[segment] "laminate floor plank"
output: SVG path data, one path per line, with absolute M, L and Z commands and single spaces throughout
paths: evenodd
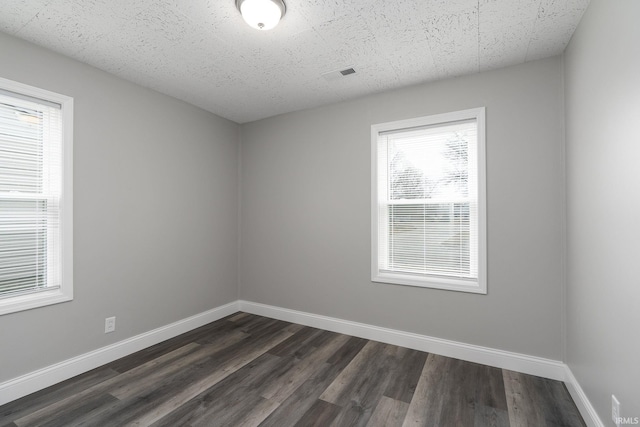
M 509 427 L 510 425 L 509 418 L 507 410 L 502 410 L 484 405 L 477 405 L 475 409 L 475 416 L 473 426 L 478 427 Z
M 0 407 L 0 427 L 37 427 L 204 426 L 211 427 L 370 426 L 507 427 L 586 426 L 563 383 L 505 370 L 250 314 L 239 312 Z
M 246 316 L 251 316 L 247 313 L 243 312 L 239 312 L 235 314 L 230 316 L 229 317 L 227 320 L 234 322 L 242 319 L 248 317 Z
M 398 362 L 394 368 L 394 371 L 389 383 L 385 390 L 384 395 L 389 398 L 402 401 L 408 404 L 410 403 L 428 355 L 427 353 L 410 349 L 401 349 L 402 353 Z
M 390 381 L 391 377 L 399 359 L 398 354 L 403 352 L 403 348 L 377 342 L 369 342 L 344 370 L 345 374 L 338 377 L 320 398 L 342 407 L 342 410 L 334 420 L 332 425 L 337 426 L 349 425 L 356 426 L 365 426 L 372 415 Z
M 202 419 L 207 420 L 218 419 L 217 414 L 224 410 L 227 404 L 236 400 L 242 401 L 247 394 L 257 395 L 251 392 L 251 383 L 262 382 L 266 376 L 282 362 L 282 358 L 266 353 L 253 361 L 175 409 L 157 421 L 152 425 L 159 426 L 192 425 Z
M 391 346 L 378 342 L 369 341 L 335 380 L 320 397 L 322 400 L 342 406 L 347 405 L 353 398 L 353 392 L 362 391 L 365 386 L 370 385 L 372 380 L 378 381 L 387 377 L 386 373 L 380 372 L 381 375 L 376 375 L 381 368 L 382 360 L 389 356 L 389 352 L 392 351 Z
M 511 427 L 522 427 L 535 426 L 542 427 L 546 426 L 544 414 L 534 384 L 534 377 L 507 370 L 503 370 L 505 391 L 507 400 L 509 418 Z
M 214 426 L 227 427 L 236 427 L 241 426 L 247 427 L 259 425 L 259 419 L 252 422 L 247 421 L 258 413 L 262 412 L 265 405 L 270 413 L 275 405 L 258 395 L 254 394 L 249 394 L 241 399 L 234 401 L 233 404 L 226 406 L 219 412 L 215 416 L 207 418 L 203 418 L 192 424 L 193 427 L 210 427 Z
M 472 383 L 474 388 L 477 381 L 467 362 L 433 354 L 429 354 L 425 363 L 413 397 L 403 426 L 424 426 L 435 427 L 445 425 L 473 425 L 475 416 L 473 406 L 469 407 L 469 404 L 473 405 L 473 397 L 469 397 L 469 386 L 468 381 Z
M 184 363 L 195 361 L 185 354 L 183 360 L 172 358 L 172 364 L 163 363 L 160 367 L 158 362 L 174 353 L 172 352 L 153 360 L 142 366 L 147 366 L 147 370 L 140 372 L 135 368 L 116 378 L 112 383 L 108 384 L 124 401 L 117 404 L 104 414 L 105 422 L 120 425 L 129 420 L 139 417 L 146 419 L 156 416 L 163 415 L 162 411 L 170 412 L 175 406 L 187 400 L 226 376 L 240 366 L 249 362 L 256 356 L 271 347 L 270 338 L 279 337 L 275 344 L 288 337 L 282 330 L 287 323 L 277 322 L 263 322 L 257 330 L 260 336 L 248 343 L 236 343 L 220 348 L 213 345 L 208 348 L 192 343 L 188 346 L 197 348 L 193 351 L 198 362 L 194 364 Z M 171 375 L 158 384 L 151 383 L 149 379 L 165 374 L 167 370 Z M 120 394 L 118 392 L 122 384 L 133 392 Z M 66 411 L 73 411 L 78 402 L 67 406 Z M 242 356 L 237 356 L 240 350 L 247 352 Z M 100 426 L 100 420 L 96 420 L 96 425 Z M 134 392 L 144 392 L 136 396 Z M 179 393 L 174 392 L 180 386 Z
M 341 367 L 342 368 L 346 367 L 353 359 L 364 347 L 368 342 L 368 340 L 356 337 L 350 337 L 348 341 L 332 356 L 327 360 L 327 363 L 333 364 Z
M 296 358 L 296 363 L 278 377 L 268 382 L 261 395 L 266 398 L 274 401 L 280 403 L 284 402 L 300 385 L 313 375 L 319 364 L 323 363 L 330 357 L 343 345 L 347 342 L 349 337 L 344 335 L 335 335 L 331 341 L 326 342 L 324 346 L 308 352 L 300 359 Z
M 278 405 L 276 402 L 262 398 L 248 411 L 239 418 L 235 419 L 233 427 L 239 426 L 248 427 L 258 427 L 272 413 L 277 409 Z
M 478 376 L 476 386 L 475 411 L 474 426 L 509 427 L 508 411 L 503 379 L 502 370 L 497 368 L 486 366 L 478 365 Z
M 244 416 L 264 399 L 251 390 L 252 381 L 260 371 L 265 375 L 278 361 L 276 357 L 265 354 L 238 371 L 180 405 L 175 409 L 159 417 L 155 412 L 157 408 L 146 406 L 149 401 L 167 402 L 170 393 L 158 398 L 152 395 L 148 395 L 133 402 L 135 405 L 114 411 L 115 418 L 110 416 L 110 420 L 116 419 L 118 425 L 148 425 L 153 422 L 157 425 L 188 425 L 192 426 L 205 425 L 234 425 L 237 419 Z M 247 371 L 242 375 L 236 375 L 242 370 Z M 137 404 L 139 400 L 144 401 L 143 406 Z
M 443 402 L 445 403 L 440 409 L 440 414 L 439 419 L 440 425 L 473 425 L 475 418 L 475 411 L 478 400 L 483 398 L 483 395 L 486 389 L 482 384 L 480 373 L 482 369 L 482 365 L 456 359 L 446 358 L 446 376 L 443 382 L 438 385 L 441 391 L 448 398 Z M 482 393 L 478 393 L 479 386 Z
M 190 423 L 194 425 L 203 417 L 207 419 L 215 414 L 216 419 L 221 419 L 221 411 L 225 408 L 225 413 L 231 412 L 236 402 L 248 402 L 250 396 L 246 393 L 251 388 L 240 381 L 227 381 L 223 386 L 215 389 L 220 392 L 209 397 L 207 393 L 209 389 L 216 387 L 220 381 L 228 379 L 232 375 L 237 374 L 238 370 L 226 377 L 226 367 L 221 370 L 211 358 L 187 367 L 172 377 L 158 383 L 154 387 L 140 393 L 127 396 L 111 408 L 108 413 L 104 414 L 112 425 L 125 425 L 129 424 L 146 425 L 161 419 L 174 412 L 176 408 L 188 408 L 192 413 Z M 199 384 L 198 388 L 191 390 L 192 397 L 188 394 L 176 399 L 176 391 L 190 390 L 193 384 Z M 264 363 L 264 359 L 259 358 L 251 361 L 252 368 L 259 367 Z M 194 410 L 202 401 L 212 403 L 208 405 L 202 405 L 199 412 Z M 202 393 L 206 395 L 199 403 L 198 398 Z M 265 370 L 267 374 L 273 366 L 266 366 Z M 212 378 L 209 382 L 205 383 L 206 378 Z M 201 378 L 209 372 L 209 377 Z M 191 401 L 195 401 L 195 405 L 190 405 Z M 250 369 L 254 374 L 256 369 Z M 200 393 L 195 392 L 202 389 Z
M 350 337 L 324 364 L 319 364 L 313 376 L 307 380 L 290 396 L 273 412 L 265 420 L 259 427 L 277 427 L 294 425 L 314 404 L 325 390 L 360 351 L 368 341 L 362 338 Z
M 113 407 L 118 405 L 121 402 L 116 399 L 111 402 L 107 402 L 91 411 L 84 414 L 78 413 L 74 419 L 68 423 L 53 423 L 51 427 L 65 427 L 69 426 L 78 427 L 97 426 L 106 427 L 110 424 L 104 420 L 107 419 L 106 414 L 113 410 Z M 60 419 L 56 419 L 56 422 L 60 422 Z M 71 418 L 68 414 L 67 417 Z
M 219 342 L 223 341 L 229 337 L 238 337 L 236 336 L 248 337 L 251 335 L 241 330 L 241 326 L 235 325 L 231 322 L 227 322 L 227 325 L 233 325 L 230 327 L 228 327 L 214 331 L 204 331 L 200 334 L 196 336 L 191 340 L 194 342 L 203 345 L 219 343 Z
M 84 389 L 79 389 L 77 393 L 65 397 L 39 409 L 30 412 L 24 416 L 14 421 L 18 424 L 35 425 L 58 417 L 66 411 L 72 411 L 79 406 L 81 406 L 84 400 L 91 399 L 106 392 L 120 384 L 134 382 L 140 379 L 144 379 L 147 375 L 155 369 L 164 365 L 169 364 L 201 346 L 192 343 L 143 364 L 124 373 L 111 378 Z
M 233 340 L 223 340 L 219 343 L 207 345 L 201 345 L 195 350 L 184 356 L 172 363 L 159 367 L 140 379 L 135 381 L 124 382 L 116 386 L 112 387 L 110 393 L 118 399 L 123 400 L 145 393 L 151 389 L 170 386 L 175 388 L 175 382 L 188 383 L 195 376 L 201 373 L 213 364 L 212 359 L 229 347 L 244 339 L 243 333 L 239 333 Z
M 481 365 L 477 365 L 478 369 L 477 371 L 479 376 L 478 380 L 477 395 L 476 400 L 479 404 L 501 410 L 507 411 L 508 410 L 502 370 L 498 368 Z
M 322 400 L 316 400 L 313 404 L 294 425 L 296 427 L 323 427 L 331 424 L 335 418 L 341 411 L 340 407 Z
M 247 333 L 254 337 L 258 338 L 264 334 L 269 334 L 275 330 L 281 330 L 285 327 L 290 325 L 290 323 L 274 319 L 256 318 L 247 323 L 241 327 L 242 331 Z
M 277 427 L 294 425 L 311 407 L 319 397 L 366 344 L 367 340 L 354 337 L 350 337 L 347 342 L 330 357 L 326 363 L 318 365 L 316 371 L 312 377 L 308 379 L 273 412 L 259 425 L 262 427 Z
M 261 316 L 250 314 L 245 315 L 247 316 L 240 316 L 231 322 L 237 326 L 243 328 L 243 331 L 245 331 L 249 328 L 253 328 L 262 324 L 269 322 L 273 322 L 275 319 L 268 318 Z
M 384 396 L 380 400 L 367 424 L 367 427 L 401 427 L 405 418 L 409 407 L 409 403 Z
M 229 353 L 222 359 L 211 357 L 211 371 L 201 373 L 182 389 L 176 390 L 168 400 L 161 402 L 156 402 L 154 407 L 146 414 L 135 419 L 136 425 L 149 425 L 156 421 L 190 400 L 266 352 L 271 348 L 288 338 L 292 334 L 285 329 L 281 329 L 285 322 L 272 323 L 270 332 L 261 331 L 260 336 L 246 345 L 238 348 L 233 356 Z
M 348 337 L 345 335 L 339 334 L 334 332 L 326 331 L 321 330 L 321 332 L 315 335 L 301 344 L 299 348 L 293 353 L 297 357 L 301 357 L 305 356 L 309 352 L 313 351 L 317 348 L 320 348 L 338 337 Z
M 310 378 L 297 388 L 293 394 L 291 395 L 280 404 L 260 423 L 260 427 L 277 427 L 294 425 L 311 407 L 318 399 L 319 396 L 334 379 L 340 373 L 340 369 L 334 365 L 326 364 L 319 365 L 319 366 L 313 377 Z
M 577 426 L 586 427 L 586 424 L 582 418 L 576 405 L 572 399 L 564 383 L 541 378 L 546 386 L 542 393 L 543 407 L 545 412 L 553 413 L 553 417 L 546 417 L 547 421 L 555 423 L 559 425 Z
M 194 343 L 196 341 L 189 339 L 183 339 L 183 337 L 179 336 L 139 351 L 110 363 L 105 366 L 120 373 L 124 373 L 145 363 L 151 361 L 186 345 Z
M 343 335 L 334 334 L 331 341 L 325 343 L 323 347 L 308 352 L 300 359 L 290 355 L 283 357 L 274 356 L 271 352 L 265 353 L 262 357 L 270 356 L 279 359 L 278 363 L 272 364 L 258 373 L 252 363 L 239 370 L 196 399 L 203 401 L 217 401 L 219 405 L 211 405 L 207 411 L 200 411 L 202 419 L 206 421 L 215 418 L 216 422 L 243 425 L 257 425 L 266 418 L 306 380 L 314 373 L 318 366 L 335 353 L 350 338 Z M 223 409 L 225 414 L 229 413 L 239 415 L 223 418 L 214 415 Z M 237 394 L 233 384 L 239 384 L 241 388 Z M 250 406 L 245 406 L 247 401 L 251 402 Z M 190 422 L 195 426 L 199 422 Z M 216 398 L 215 393 L 220 393 Z M 175 417 L 172 422 L 176 422 Z
M 119 373 L 109 368 L 101 367 L 75 377 L 4 405 L 0 414 L 0 426 L 4 426 L 13 420 L 18 419 L 75 394 L 81 391 L 119 375 Z
M 137 352 L 106 365 L 108 367 L 121 373 L 140 365 L 148 361 L 163 355 L 192 342 L 196 342 L 204 337 L 212 337 L 216 338 L 224 334 L 229 333 L 241 327 L 235 323 L 222 319 L 195 329 Z
M 34 424 L 28 423 L 18 423 L 18 427 L 28 427 L 32 426 L 45 427 L 54 427 L 74 425 L 78 425 L 80 420 L 84 418 L 90 418 L 95 414 L 100 412 L 103 408 L 107 408 L 117 402 L 117 399 L 108 394 L 102 394 L 90 399 L 82 400 L 80 405 L 79 405 L 70 411 L 66 411 L 62 414 L 56 415 L 53 419 L 42 422 L 38 422 Z
M 291 336 L 291 337 L 269 351 L 272 354 L 279 356 L 284 356 L 293 355 L 303 344 L 317 335 L 321 334 L 323 331 L 319 329 L 308 327 L 303 327 Z
M 511 426 L 561 426 L 570 425 L 581 426 L 585 425 L 573 401 L 562 383 L 542 378 L 505 370 L 504 372 L 506 393 L 509 406 L 509 415 Z

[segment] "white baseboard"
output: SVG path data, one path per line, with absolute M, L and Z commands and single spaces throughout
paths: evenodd
M 150 331 L 64 361 L 7 381 L 0 384 L 0 405 L 7 403 L 60 382 L 128 355 L 212 322 L 239 311 L 239 302 L 235 301 L 230 303 Z
M 241 311 L 340 333 L 441 355 L 477 363 L 557 380 L 564 380 L 565 374 L 565 366 L 563 362 L 468 344 L 375 326 L 272 306 L 240 300 L 239 307 Z
M 565 365 L 565 383 L 569 392 L 588 427 L 605 427 L 594 408 L 569 367 Z

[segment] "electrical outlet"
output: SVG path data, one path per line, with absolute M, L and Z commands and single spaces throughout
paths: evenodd
M 115 326 L 116 318 L 114 317 L 110 317 L 105 319 L 105 333 L 115 332 Z
M 620 403 L 614 395 L 612 395 L 612 419 L 617 427 L 620 427 Z

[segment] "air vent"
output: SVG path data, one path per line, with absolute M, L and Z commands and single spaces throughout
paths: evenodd
M 356 74 L 355 68 L 351 67 L 350 67 L 342 69 L 323 73 L 322 75 L 326 80 L 330 81 L 340 79 L 345 77 L 348 76 Z

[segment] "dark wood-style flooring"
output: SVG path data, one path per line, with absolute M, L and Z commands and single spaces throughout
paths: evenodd
M 585 426 L 563 383 L 491 367 L 244 313 L 237 313 L 84 374 L 0 407 L 0 426 L 274 426 L 278 427 L 297 426 L 512 426 Z

